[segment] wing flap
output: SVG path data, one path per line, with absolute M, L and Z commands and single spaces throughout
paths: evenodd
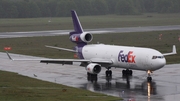
M 67 64 L 72 65 L 74 63 L 71 61 L 52 61 L 44 60 L 39 61 L 42 63 L 46 63 L 49 64 L 47 63 L 60 64 Z
M 40 61 L 41 63 L 45 63 L 49 64 L 47 63 L 60 64 L 64 64 L 62 65 L 66 64 L 73 65 L 73 62 L 82 62 L 80 63 L 85 62 L 87 63 L 91 61 L 90 60 L 78 59 L 41 59 Z

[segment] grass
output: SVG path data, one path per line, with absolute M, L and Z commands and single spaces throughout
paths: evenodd
M 3 71 L 0 71 L 0 97 L 1 101 L 118 101 L 121 99 L 119 98 L 97 93 L 94 93 L 86 90 L 74 88 L 66 86 L 48 82 L 43 81 L 19 75 L 15 73 L 11 73 Z
M 180 53 L 179 46 L 180 42 L 178 41 L 178 37 L 180 34 L 180 30 L 175 30 L 177 31 L 162 31 L 148 32 L 144 32 L 124 33 L 115 33 L 105 34 L 101 35 L 101 34 L 92 36 L 94 37 L 94 38 L 92 43 L 96 43 L 98 42 L 106 44 L 110 44 L 130 46 L 147 47 L 156 49 L 163 53 L 167 53 L 172 51 L 172 45 L 176 45 L 177 49 L 177 52 Z M 9 52 L 15 53 L 29 55 L 44 57 L 53 58 L 73 58 L 73 53 L 64 51 L 60 51 L 53 49 L 47 48 L 43 45 L 48 45 L 61 47 L 68 48 L 72 49 L 75 45 L 69 41 L 69 36 L 67 35 L 60 35 L 62 36 L 39 37 L 21 38 L 17 38 L 1 39 L 0 42 L 0 47 L 1 45 L 0 51 L 4 51 L 2 47 L 11 46 L 12 48 L 13 49 Z M 177 55 L 169 56 L 166 57 L 168 65 L 170 63 L 179 63 L 180 61 L 180 56 L 178 53 Z M 162 36 L 162 40 L 159 40 L 159 34 L 163 34 Z
M 109 28 L 124 27 L 150 26 L 169 25 L 178 25 L 180 22 L 180 14 L 156 14 L 152 13 L 154 14 L 132 15 L 134 16 L 127 15 L 123 16 L 115 15 L 109 15 L 91 16 L 80 16 L 79 18 L 82 24 L 85 29 L 100 28 Z M 53 30 L 72 29 L 73 29 L 71 17 L 63 17 L 59 18 L 34 18 L 16 19 L 0 19 L 0 32 L 4 32 L 23 31 L 28 31 Z M 51 19 L 51 22 L 48 21 Z

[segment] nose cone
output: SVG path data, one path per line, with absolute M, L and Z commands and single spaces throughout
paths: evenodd
M 162 67 L 166 65 L 166 59 L 164 58 L 160 60 L 159 61 L 159 67 Z
M 160 69 L 161 68 L 165 66 L 166 64 L 166 59 L 164 58 L 162 59 L 158 59 L 155 64 L 154 66 L 154 70 Z

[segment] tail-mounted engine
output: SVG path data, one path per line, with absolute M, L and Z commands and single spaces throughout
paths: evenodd
M 96 74 L 100 73 L 101 69 L 101 66 L 99 64 L 91 63 L 86 67 L 87 72 L 92 74 Z
M 92 34 L 85 32 L 84 32 L 80 34 L 73 34 L 70 36 L 70 40 L 73 42 L 78 43 L 84 42 L 87 43 L 91 42 L 93 38 Z

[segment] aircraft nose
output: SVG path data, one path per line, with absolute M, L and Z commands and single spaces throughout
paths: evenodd
M 159 59 L 158 64 L 157 62 L 156 68 L 159 69 L 165 66 L 166 64 L 166 59 L 164 57 L 163 59 Z
M 164 58 L 160 59 L 159 59 L 155 61 L 154 61 L 152 66 L 151 69 L 151 70 L 155 71 L 153 70 L 157 70 L 165 66 L 166 64 L 166 59 Z
M 160 64 L 162 67 L 166 65 L 166 60 L 167 59 L 163 58 L 160 63 Z

